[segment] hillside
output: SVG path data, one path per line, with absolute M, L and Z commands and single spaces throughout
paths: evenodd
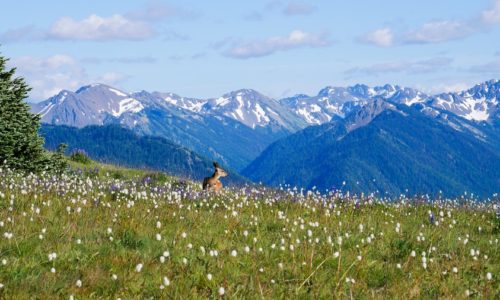
M 127 129 L 115 125 L 101 126 L 88 126 L 80 129 L 75 127 L 46 125 L 41 126 L 40 133 L 45 139 L 45 147 L 50 150 L 54 150 L 61 142 L 68 145 L 68 154 L 81 148 L 92 158 L 101 162 L 131 167 L 163 171 L 175 176 L 199 180 L 213 173 L 212 161 L 198 155 L 194 152 L 170 142 L 164 138 L 147 136 L 140 136 Z M 240 184 L 248 181 L 232 170 L 228 170 L 231 175 L 223 179 L 223 183 Z
M 494 142 L 489 142 L 459 128 L 454 128 L 448 125 L 451 119 L 443 118 L 446 122 L 422 112 L 422 108 L 391 104 L 381 99 L 343 119 L 318 126 L 313 126 L 274 143 L 244 170 L 243 174 L 255 181 L 276 186 L 285 183 L 295 186 L 307 188 L 316 187 L 321 190 L 339 188 L 356 192 L 378 192 L 395 196 L 402 193 L 437 195 L 441 190 L 445 196 L 458 196 L 466 191 L 487 197 L 497 192 L 500 185 L 500 152 L 493 146 L 498 144 L 499 135 L 487 137 Z M 475 129 L 469 124 L 463 123 L 464 127 Z

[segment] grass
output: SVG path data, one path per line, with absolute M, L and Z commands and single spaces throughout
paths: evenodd
M 302 196 L 292 190 L 278 190 L 250 187 L 225 191 L 218 195 L 201 193 L 199 185 L 158 174 L 97 164 L 83 165 L 72 163 L 73 172 L 62 177 L 44 176 L 21 176 L 6 170 L 0 171 L 0 285 L 0 298 L 15 299 L 32 298 L 49 299 L 74 297 L 78 299 L 123 298 L 258 298 L 277 299 L 290 298 L 305 299 L 328 298 L 407 298 L 424 299 L 447 298 L 459 299 L 468 297 L 494 299 L 500 297 L 500 261 L 498 220 L 493 202 L 473 203 L 463 199 L 423 203 L 408 199 L 392 203 L 376 199 L 348 197 L 341 193 L 322 196 L 311 193 Z M 429 210 L 435 216 L 435 223 L 430 223 Z M 56 253 L 56 259 L 48 259 L 51 253 Z

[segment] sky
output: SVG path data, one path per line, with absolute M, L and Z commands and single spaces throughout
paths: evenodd
M 408 1 L 394 0 L 308 1 L 268 0 L 242 1 L 172 1 L 90 0 L 54 1 L 0 0 L 2 7 L 0 15 L 0 55 L 10 58 L 8 66 L 17 68 L 17 74 L 24 77 L 33 89 L 29 100 L 34 102 L 46 99 L 63 89 L 72 90 L 91 83 L 105 83 L 128 92 L 141 90 L 171 92 L 187 97 L 212 98 L 237 89 L 250 88 L 277 99 L 300 93 L 314 95 L 325 86 L 344 86 L 361 83 L 373 86 L 389 83 L 416 88 L 431 93 L 463 90 L 483 81 L 500 78 L 500 0 L 430 0 Z

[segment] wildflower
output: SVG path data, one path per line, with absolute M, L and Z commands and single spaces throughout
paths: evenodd
M 486 275 L 487 280 L 490 280 L 488 281 L 492 280 L 492 275 L 489 271 Z
M 144 264 L 140 263 L 136 265 L 135 270 L 137 272 L 141 272 L 141 271 L 143 267 L 143 265 Z
M 338 258 L 340 254 L 337 250 L 334 254 L 333 254 L 335 258 Z
M 236 257 L 237 255 L 237 251 L 236 250 L 232 250 L 231 252 L 231 256 Z
M 161 241 L 161 237 L 162 238 L 160 234 L 158 232 L 156 235 L 156 239 L 157 241 Z
M 458 268 L 457 267 L 453 267 L 452 270 L 453 273 L 458 273 Z
M 56 270 L 53 266 L 50 271 L 52 272 L 50 273 L 55 273 L 56 271 Z
M 211 273 L 209 273 L 207 274 L 207 278 L 210 282 L 211 281 L 213 277 Z
M 170 279 L 169 281 L 168 277 L 164 276 L 166 277 L 163 277 L 163 285 L 165 286 L 169 286 L 170 284 Z
M 411 257 L 416 257 L 416 252 L 413 250 L 411 253 Z
M 118 276 L 116 274 L 112 274 L 111 278 L 112 276 L 112 280 L 114 280 L 114 281 L 118 279 Z
M 54 251 L 52 254 L 51 252 L 48 256 L 49 261 L 52 261 L 56 259 L 57 255 Z
M 220 287 L 218 290 L 218 294 L 221 296 L 225 294 L 225 290 L 224 287 Z
M 163 254 L 164 257 L 167 258 L 171 255 L 170 254 L 169 251 L 164 251 Z
M 82 288 L 82 282 L 80 279 L 76 281 L 76 286 L 80 288 L 81 286 Z

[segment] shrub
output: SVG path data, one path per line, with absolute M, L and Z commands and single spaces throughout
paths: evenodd
M 91 162 L 91 160 L 87 154 L 83 149 L 76 149 L 71 153 L 70 158 L 72 161 L 77 162 L 83 164 L 90 164 Z

